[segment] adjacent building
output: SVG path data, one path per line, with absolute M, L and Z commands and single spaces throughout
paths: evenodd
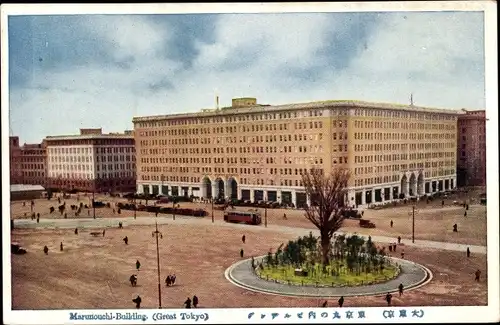
M 465 114 L 459 116 L 458 120 L 457 173 L 459 186 L 486 186 L 486 135 L 485 131 L 486 121 L 486 114 L 485 110 L 478 110 L 476 111 L 465 111 Z
M 322 169 L 325 174 L 338 167 L 347 168 L 352 172 L 346 205 L 362 205 L 456 188 L 457 142 L 457 119 L 461 112 L 452 110 L 352 101 L 329 101 L 272 106 L 258 104 L 255 98 L 233 99 L 232 106 L 219 109 L 205 109 L 198 113 L 137 117 L 133 118 L 137 159 L 137 191 L 158 194 L 236 198 L 255 201 L 260 200 L 286 202 L 301 206 L 309 202 L 304 192 L 301 175 L 312 168 Z
M 46 153 L 45 142 L 38 144 L 26 144 L 19 146 L 19 137 L 10 137 L 10 180 L 11 184 L 19 184 L 40 185 L 45 187 L 47 182 L 47 176 Z
M 136 166 L 134 136 L 132 131 L 125 131 L 125 133 L 113 133 L 105 134 L 100 129 L 80 129 L 80 135 L 49 136 L 45 139 L 47 148 L 47 161 L 48 187 L 66 190 L 71 190 L 105 192 L 122 192 L 135 191 L 136 181 Z

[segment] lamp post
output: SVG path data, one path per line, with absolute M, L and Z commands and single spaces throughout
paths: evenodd
M 163 195 L 164 194 L 163 191 L 164 176 L 162 173 L 161 178 L 161 186 L 160 191 Z
M 214 223 L 214 197 L 212 197 L 211 202 L 212 212 L 211 210 L 212 223 Z
M 157 237 L 163 238 L 163 236 L 161 232 L 159 232 L 158 227 L 157 221 L 155 218 L 155 222 L 156 230 L 152 233 L 154 234 L 152 235 L 156 237 L 156 241 L 157 261 L 157 270 L 158 290 L 158 299 L 159 307 L 161 310 L 161 285 L 160 266 L 159 247 L 159 238 Z
M 95 186 L 94 184 L 93 193 L 92 200 L 93 214 L 93 218 L 96 219 L 95 210 Z
M 172 204 L 173 202 L 173 211 L 172 209 L 173 215 L 173 220 L 175 220 L 175 207 L 176 201 L 174 198 Z
M 265 196 L 264 197 L 265 216 L 264 214 L 265 221 L 265 226 L 267 229 L 267 192 Z
M 415 213 L 419 214 L 418 213 L 418 210 L 415 209 L 415 205 L 412 206 L 412 211 L 408 213 L 411 217 L 412 215 L 412 243 L 416 242 L 415 241 Z

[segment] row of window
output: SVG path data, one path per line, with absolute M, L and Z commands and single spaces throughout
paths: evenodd
M 422 153 L 400 154 L 377 155 L 359 156 L 355 156 L 354 163 L 368 163 L 375 162 L 379 163 L 396 161 L 415 160 L 443 158 L 451 158 L 455 157 L 455 151 L 451 152 L 430 152 Z M 443 160 L 438 163 L 448 164 L 454 164 L 454 160 Z M 435 163 L 439 162 L 432 162 Z
M 125 153 L 131 153 L 135 152 L 135 148 L 132 146 L 123 147 L 123 146 L 118 147 L 94 147 L 93 149 L 88 147 L 80 147 L 52 148 L 54 147 L 48 149 L 48 153 L 51 155 L 70 154 L 90 154 L 94 153 L 99 154 Z
M 395 174 L 397 175 L 382 176 L 365 178 L 361 179 L 354 179 L 354 186 L 358 187 L 359 186 L 368 186 L 378 184 L 388 183 L 395 182 L 399 182 L 401 178 L 401 175 Z M 431 171 L 427 171 L 423 174 L 425 178 L 433 177 L 446 176 L 451 176 L 455 175 L 455 169 L 444 169 L 442 170 Z
M 94 173 L 84 173 L 68 172 L 64 173 L 58 172 L 50 172 L 48 177 L 57 178 L 61 178 L 81 180 L 87 180 L 94 179 Z M 97 173 L 95 174 L 96 178 L 105 178 L 103 179 L 111 178 L 115 178 L 136 177 L 135 173 L 128 171 L 119 171 L 115 172 L 109 172 Z
M 200 117 L 202 116 L 176 119 L 170 119 L 162 121 L 136 122 L 135 125 L 139 128 L 150 128 L 181 125 L 193 125 L 217 123 L 228 123 L 249 121 L 268 120 L 272 120 L 293 119 L 305 117 L 314 117 L 323 116 L 323 110 L 319 109 L 308 109 L 310 110 L 298 111 L 294 111 L 274 113 L 270 112 L 264 113 L 242 114 L 237 116 L 211 117 Z M 348 111 L 345 109 L 338 109 L 336 115 L 346 115 Z
M 100 171 L 100 170 L 104 171 L 121 170 L 135 170 L 135 164 L 129 163 L 119 163 L 121 164 L 116 163 L 114 164 L 100 164 L 96 165 L 96 171 Z
M 32 170 L 37 169 L 45 169 L 45 168 L 44 164 L 21 164 L 21 169 L 28 169 Z

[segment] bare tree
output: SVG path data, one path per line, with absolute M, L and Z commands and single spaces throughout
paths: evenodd
M 348 181 L 350 177 L 350 171 L 346 169 L 334 169 L 330 175 L 324 175 L 323 171 L 319 169 L 311 169 L 310 171 L 303 174 L 302 179 L 306 194 L 311 200 L 311 204 L 305 208 L 306 213 L 305 215 L 308 220 L 317 227 L 320 232 L 320 242 L 322 253 L 322 261 L 324 266 L 329 264 L 330 243 L 334 233 L 341 228 L 344 218 L 342 211 L 347 191 Z

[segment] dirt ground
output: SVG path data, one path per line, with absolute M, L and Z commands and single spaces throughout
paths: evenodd
M 441 201 L 434 201 L 429 204 L 419 203 L 415 215 L 415 239 L 420 240 L 428 240 L 485 246 L 487 237 L 486 206 L 472 202 L 465 218 L 463 207 L 453 205 L 453 200 L 466 198 L 465 197 L 445 199 L 445 206 L 441 208 Z M 412 233 L 412 209 L 410 204 L 377 210 L 368 209 L 364 210 L 363 218 L 372 221 L 377 227 L 373 229 L 359 228 L 357 220 L 345 220 L 342 230 L 348 232 L 355 232 L 366 235 L 396 237 L 400 236 L 404 239 L 411 239 Z M 292 227 L 315 228 L 305 217 L 303 210 L 283 209 L 267 209 L 267 221 L 269 225 L 279 225 Z M 49 213 L 50 206 L 57 208 L 58 204 L 57 199 L 50 200 L 43 199 L 35 200 L 34 212 L 40 213 L 41 218 L 62 218 L 59 212 Z M 97 218 L 117 216 L 116 209 L 113 215 L 113 203 L 121 202 L 127 202 L 126 199 L 97 195 L 95 199 L 112 203 L 112 208 L 96 208 L 96 214 Z M 24 207 L 22 202 L 11 202 L 11 213 L 14 218 L 29 218 L 32 212 L 28 201 Z M 213 205 L 201 203 L 179 203 L 184 208 L 204 208 L 211 215 Z M 71 204 L 76 205 L 80 203 L 90 204 L 90 197 L 80 196 L 79 202 L 74 194 L 71 199 L 65 199 L 68 209 Z M 84 209 L 79 217 L 75 217 L 74 211 L 67 211 L 68 218 L 89 218 L 93 216 L 93 209 Z M 223 212 L 215 209 L 214 216 L 217 220 L 223 219 Z M 129 217 L 134 215 L 133 211 L 122 210 L 120 216 Z M 459 233 L 452 233 L 452 227 L 455 222 L 458 226 Z M 154 214 L 140 211 L 136 213 L 138 217 Z M 264 209 L 260 209 L 263 220 L 265 213 Z M 393 228 L 389 227 L 392 219 L 394 223 Z M 287 221 L 282 217 L 286 213 Z M 249 208 L 236 207 L 245 210 Z
M 143 298 L 142 308 L 157 308 L 157 284 L 156 247 L 151 227 L 120 228 L 107 229 L 105 237 L 92 237 L 88 228 L 75 235 L 72 229 L 62 230 L 38 229 L 16 229 L 12 234 L 12 241 L 18 242 L 29 251 L 24 255 L 12 255 L 12 309 L 82 309 L 105 308 L 133 308 L 132 299 L 139 295 Z M 160 226 L 163 238 L 159 239 L 161 260 L 162 305 L 166 308 L 181 308 L 185 298 L 198 295 L 201 308 L 264 307 L 316 307 L 324 301 L 317 299 L 286 297 L 256 293 L 239 288 L 225 279 L 224 270 L 239 259 L 239 250 L 244 247 L 246 257 L 265 254 L 270 248 L 276 248 L 281 243 L 293 238 L 289 235 L 269 231 L 263 232 L 256 227 L 242 225 L 241 232 L 230 228 L 200 226 L 195 223 Z M 424 264 L 434 273 L 434 279 L 424 287 L 407 292 L 400 298 L 394 295 L 393 303 L 397 306 L 454 305 L 487 305 L 486 255 L 477 255 L 467 258 L 464 253 L 405 247 L 405 258 Z M 344 306 L 385 306 L 384 296 L 346 298 Z M 172 287 L 166 287 L 164 283 L 166 275 L 176 273 L 177 283 Z M 138 287 L 132 287 L 128 281 L 130 274 L 138 274 Z M 477 269 L 482 270 L 482 282 L 473 282 L 473 272 Z M 136 259 L 142 264 L 140 271 L 135 270 Z M 49 246 L 49 254 L 45 255 L 42 250 L 44 245 Z M 129 236 L 129 245 L 125 245 L 122 238 Z M 246 234 L 246 243 L 242 244 L 241 237 Z M 64 246 L 64 251 L 59 251 L 60 241 Z M 336 305 L 336 301 L 331 301 L 330 305 Z

